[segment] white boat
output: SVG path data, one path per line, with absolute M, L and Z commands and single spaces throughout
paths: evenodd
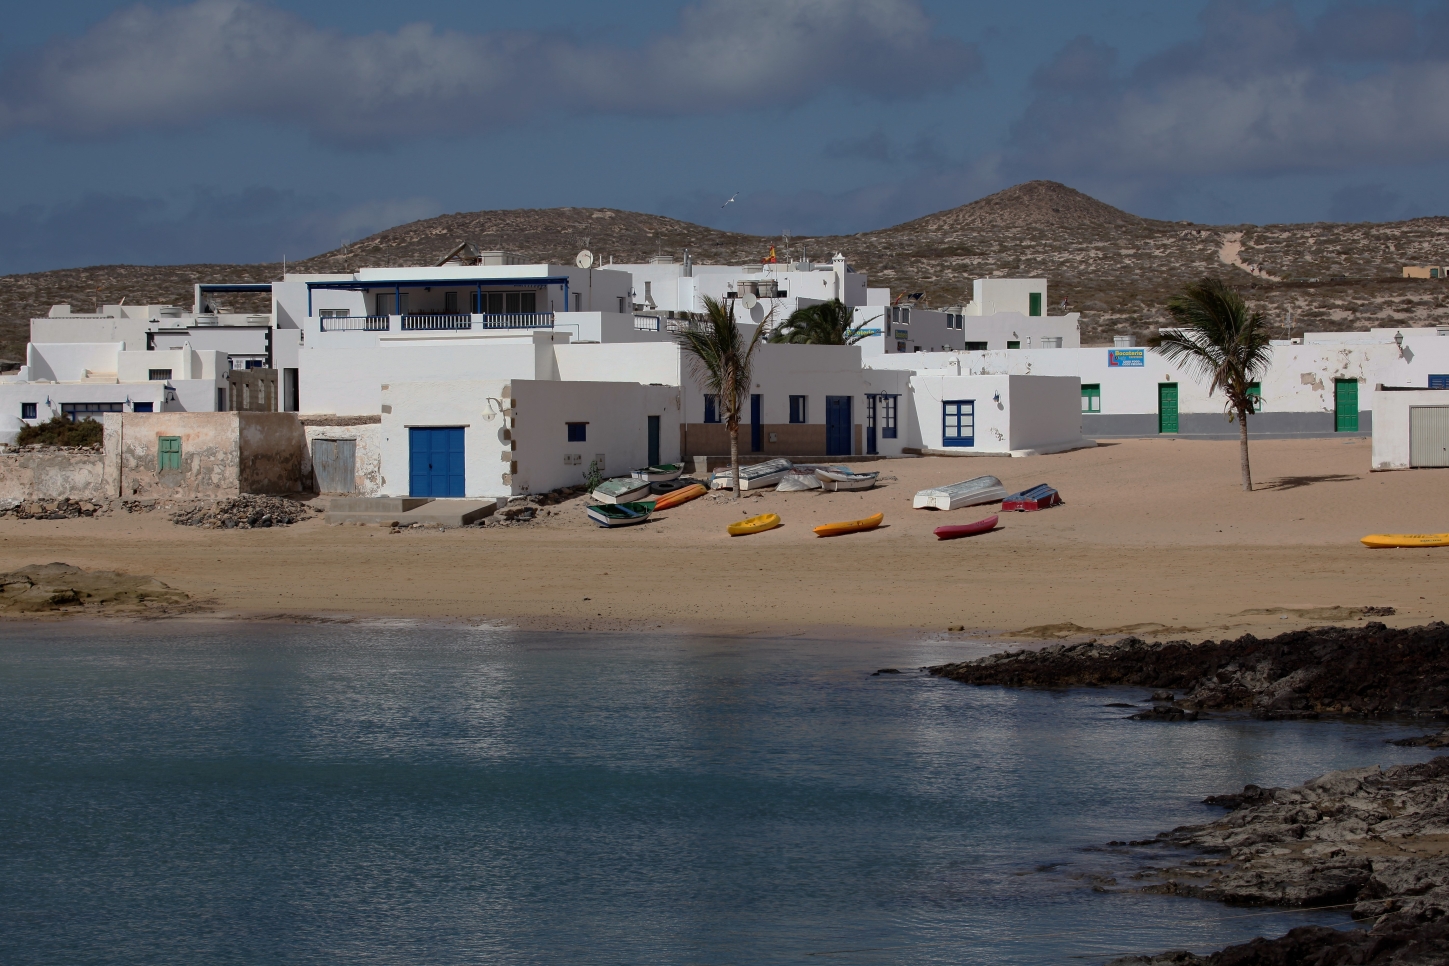
M 814 473 L 825 491 L 844 491 L 868 489 L 874 486 L 879 476 L 879 472 L 856 473 L 845 468 L 817 468 Z
M 684 463 L 675 463 L 671 464 L 654 465 L 635 470 L 631 474 L 633 478 L 650 482 L 663 482 L 677 479 L 682 475 L 684 468 Z
M 591 495 L 598 503 L 615 504 L 627 503 L 643 499 L 649 495 L 651 482 L 628 477 L 607 480 L 594 490 Z
M 742 491 L 757 490 L 775 486 L 792 467 L 791 461 L 784 459 L 776 459 L 754 464 L 740 466 L 740 486 Z M 732 487 L 732 474 L 729 467 L 718 469 L 711 477 L 710 486 L 714 489 L 726 489 Z
M 929 508 L 941 510 L 951 510 L 962 507 L 1001 501 L 1007 494 L 999 479 L 993 476 L 983 476 L 945 486 L 921 490 L 914 496 L 913 508 Z

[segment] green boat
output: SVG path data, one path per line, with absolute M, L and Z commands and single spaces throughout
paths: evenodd
M 642 523 L 648 520 L 655 508 L 655 501 L 641 501 L 617 504 L 587 505 L 586 511 L 589 518 L 600 526 L 607 528 L 626 526 Z

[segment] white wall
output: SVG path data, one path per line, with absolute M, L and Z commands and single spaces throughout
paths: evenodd
M 910 380 L 916 428 L 912 444 L 926 452 L 966 456 L 978 453 L 1009 453 L 1017 455 L 1059 451 L 1084 445 L 1081 432 L 1080 383 L 1075 378 L 1030 376 L 958 376 L 930 372 L 913 375 Z M 974 400 L 975 426 L 974 445 L 968 448 L 943 445 L 944 403 L 949 400 Z
M 507 379 L 414 382 L 393 382 L 379 392 L 383 411 L 379 447 L 380 478 L 378 484 L 381 495 L 408 496 L 410 485 L 410 427 L 464 426 L 465 496 L 472 498 L 488 498 L 508 495 L 513 491 L 504 478 L 510 465 L 499 456 L 510 445 L 500 433 L 505 427 L 505 417 L 501 415 Z
M 1029 317 L 1030 293 L 1040 293 L 1043 316 L 1048 310 L 1048 299 L 1047 282 L 1046 278 L 1028 279 L 985 278 L 973 280 L 973 300 L 964 308 L 967 315 L 990 315 L 1001 312 L 1014 312 Z
M 31 343 L 27 345 L 27 377 L 30 381 L 77 382 L 86 378 L 86 371 L 115 374 L 117 370 L 117 355 L 124 347 L 124 343 L 117 342 L 73 343 Z
M 681 349 L 671 341 L 642 344 L 563 344 L 553 347 L 559 379 L 566 381 L 618 381 L 679 386 L 682 375 Z
M 1378 392 L 1374 394 L 1371 469 L 1376 471 L 1406 469 L 1410 468 L 1410 410 L 1417 407 L 1449 407 L 1449 390 L 1423 390 Z
M 541 348 L 551 366 L 551 332 L 538 332 L 539 340 L 527 335 L 510 338 L 479 338 L 391 340 L 369 347 L 334 348 L 326 337 L 334 333 L 322 333 L 320 337 L 310 336 L 298 352 L 301 413 L 330 413 L 340 415 L 372 415 L 380 412 L 382 386 L 389 383 L 444 382 L 475 379 L 504 380 L 515 377 L 534 378 L 540 369 L 536 341 L 541 341 Z
M 660 460 L 673 463 L 680 459 L 680 436 L 681 390 L 673 386 L 650 386 L 621 382 L 549 382 L 515 379 L 511 385 L 516 411 L 512 426 L 516 472 L 510 481 L 512 493 L 540 492 L 583 482 L 590 462 L 601 457 L 604 477 L 620 477 L 648 464 L 648 415 L 660 416 Z M 568 442 L 568 422 L 587 422 L 585 442 Z

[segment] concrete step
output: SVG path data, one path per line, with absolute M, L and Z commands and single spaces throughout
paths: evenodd
M 492 515 L 498 508 L 498 500 L 380 498 L 379 503 L 409 503 L 411 507 L 403 511 L 346 511 L 330 506 L 324 516 L 324 522 L 331 524 L 355 524 L 381 526 L 409 526 L 414 523 L 432 523 L 452 527 L 468 525 Z M 368 501 L 357 499 L 360 505 Z
M 414 523 L 436 523 L 445 526 L 462 526 L 471 524 L 492 515 L 498 508 L 498 500 L 436 499 L 424 505 L 396 516 L 398 526 L 408 526 Z
M 400 514 L 432 502 L 432 498 L 394 497 L 335 497 L 329 500 L 327 508 L 329 513 L 385 513 Z

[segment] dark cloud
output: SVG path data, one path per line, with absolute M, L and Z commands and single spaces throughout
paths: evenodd
M 822 152 L 825 157 L 835 159 L 861 159 L 882 162 L 888 162 L 894 159 L 893 145 L 883 132 L 877 131 L 872 134 L 861 138 L 843 139 L 827 143 Z
M 1199 37 L 1147 59 L 1123 75 L 1114 70 L 1115 51 L 1086 37 L 1071 41 L 1033 77 L 1034 99 L 1011 131 L 1008 165 L 1025 174 L 1162 178 L 1226 174 L 1250 175 L 1349 170 L 1362 165 L 1432 162 L 1449 159 L 1449 50 L 1439 54 L 1429 38 L 1443 10 L 1419 18 L 1403 4 L 1342 4 L 1308 24 L 1288 5 L 1215 0 L 1201 14 Z
M 31 205 L 0 213 L 0 275 L 99 264 L 155 264 L 278 261 L 284 256 L 299 260 L 393 225 L 439 213 L 436 205 L 425 199 L 387 201 L 350 206 L 259 186 L 229 193 L 207 187 L 195 187 L 170 198 L 91 194 L 73 202 L 52 206 Z
M 1332 195 L 1328 212 L 1329 220 L 1337 222 L 1364 222 L 1397 220 L 1405 216 L 1402 196 L 1381 183 L 1344 186 Z
M 635 48 L 532 30 L 465 34 L 420 23 L 359 37 L 315 25 L 293 14 L 254 0 L 202 0 L 180 7 L 131 7 L 108 18 L 80 37 L 59 39 L 13 63 L 0 79 L 0 130 L 37 129 L 65 137 L 103 135 L 131 129 L 186 128 L 217 118 L 251 118 L 297 124 L 328 139 L 362 144 L 409 134 L 468 133 L 492 123 L 555 114 L 695 115 L 803 103 L 830 89 L 890 98 L 948 89 L 981 72 L 981 59 L 974 46 L 938 35 L 918 0 L 700 0 L 684 8 L 673 28 Z M 752 25 L 747 43 L 738 42 L 742 25 Z

